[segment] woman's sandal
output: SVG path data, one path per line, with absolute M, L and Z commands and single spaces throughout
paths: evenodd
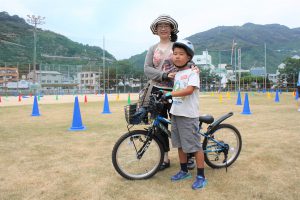
M 164 161 L 160 166 L 159 170 L 161 171 L 165 169 L 170 167 L 170 160 L 167 162 Z

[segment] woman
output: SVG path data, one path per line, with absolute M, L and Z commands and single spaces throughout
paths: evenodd
M 173 43 L 177 40 L 178 26 L 177 22 L 173 18 L 168 15 L 161 15 L 153 21 L 150 27 L 153 34 L 159 36 L 159 42 L 150 47 L 148 51 L 145 59 L 144 70 L 145 75 L 150 79 L 153 85 L 151 92 L 162 89 L 165 90 L 172 91 L 174 78 L 177 70 L 173 64 L 171 59 L 172 57 L 172 49 Z M 164 133 L 158 135 L 161 135 L 160 141 L 165 144 L 166 147 L 164 157 L 164 161 L 159 169 L 163 170 L 166 168 L 170 167 L 170 161 L 168 157 L 169 145 L 169 141 L 168 136 Z M 164 109 L 163 117 L 168 117 L 168 112 L 170 109 L 170 105 L 166 105 Z M 195 165 L 193 159 L 189 159 L 188 166 L 191 170 Z M 197 70 L 199 72 L 198 67 Z M 167 124 L 164 125 L 167 126 Z

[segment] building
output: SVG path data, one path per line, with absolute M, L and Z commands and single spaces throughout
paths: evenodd
M 256 68 L 251 68 L 250 71 L 251 75 L 256 76 L 265 76 L 265 68 L 263 67 L 254 67 Z
M 77 79 L 80 88 L 85 88 L 94 89 L 98 88 L 99 84 L 99 72 L 91 71 L 87 71 L 89 72 L 79 72 L 77 75 Z
M 8 82 L 17 82 L 19 79 L 19 75 L 18 68 L 16 67 L 0 67 L 0 88 L 4 88 Z
M 43 85 L 44 84 L 61 84 L 62 82 L 62 74 L 56 71 L 36 71 L 36 82 L 37 82 Z M 32 70 L 27 76 L 28 80 L 32 82 L 33 81 L 34 73 Z
M 197 66 L 205 68 L 209 68 L 214 69 L 214 65 L 213 67 L 212 62 L 211 55 L 208 54 L 208 51 L 203 51 L 202 55 L 194 55 L 193 60 L 193 61 Z
M 21 81 L 13 82 L 8 82 L 7 85 L 7 89 L 29 89 L 30 87 L 31 82 L 29 82 L 25 80 L 19 80 Z

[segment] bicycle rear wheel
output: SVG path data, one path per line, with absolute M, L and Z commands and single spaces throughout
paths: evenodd
M 226 144 L 230 147 L 228 148 L 227 163 L 227 167 L 234 163 L 238 157 L 240 153 L 242 146 L 242 141 L 240 133 L 235 127 L 229 124 L 220 124 L 212 134 L 211 136 L 217 141 L 222 144 Z M 204 156 L 206 164 L 211 167 L 214 168 L 221 168 L 226 167 L 225 156 L 224 151 L 223 151 L 219 149 L 223 149 L 223 147 L 212 140 L 209 139 L 205 137 L 203 143 Z
M 133 180 L 146 179 L 152 177 L 158 170 L 163 161 L 163 149 L 160 142 L 155 138 L 150 138 L 147 135 L 147 131 L 139 130 L 135 130 L 125 134 L 118 140 L 114 146 L 112 153 L 112 159 L 113 165 L 116 171 L 124 178 Z M 141 158 L 138 158 L 138 153 L 142 148 L 147 148 Z

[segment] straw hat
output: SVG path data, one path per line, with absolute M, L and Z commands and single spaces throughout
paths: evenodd
M 157 24 L 160 23 L 166 23 L 170 24 L 172 29 L 171 32 L 175 34 L 176 34 L 180 31 L 178 29 L 178 25 L 177 23 L 173 18 L 168 15 L 160 15 L 158 18 L 153 21 L 150 27 L 151 30 L 153 34 L 157 34 Z

